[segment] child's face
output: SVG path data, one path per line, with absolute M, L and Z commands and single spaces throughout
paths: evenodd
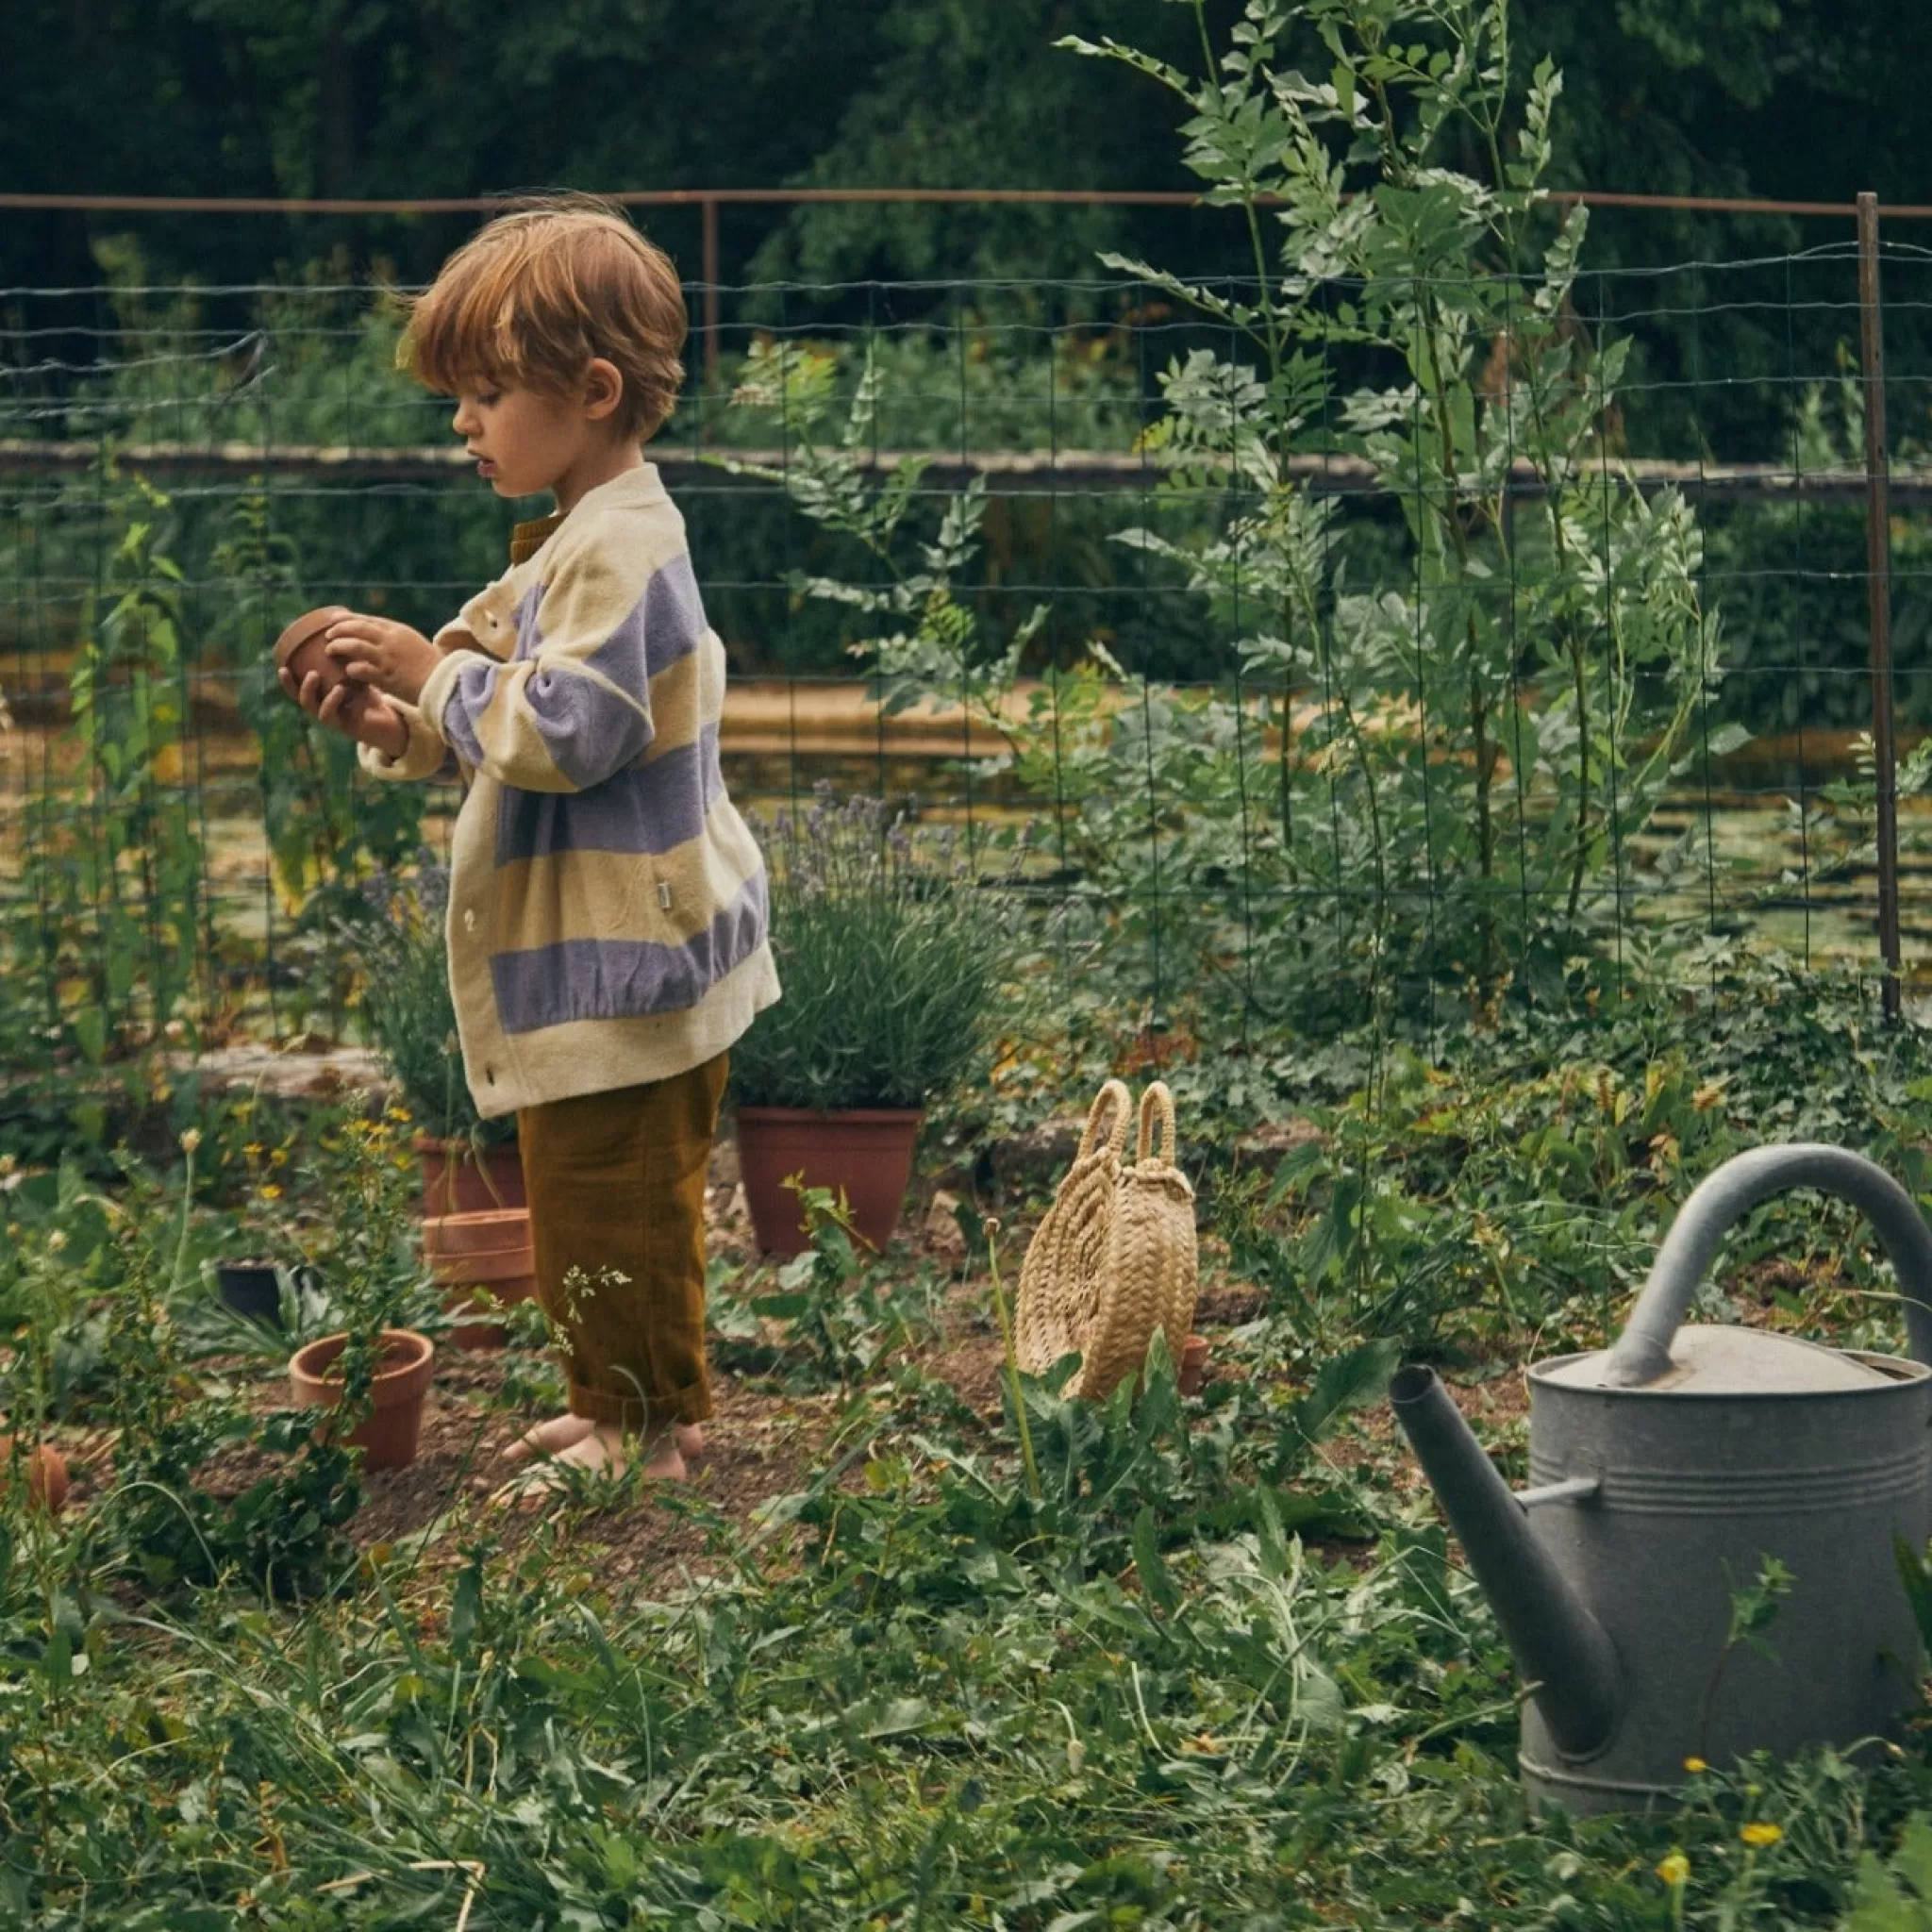
M 479 378 L 465 383 L 458 392 L 451 428 L 464 440 L 467 453 L 477 459 L 478 472 L 501 497 L 519 498 L 554 491 L 580 466 L 600 437 L 601 425 L 588 419 L 582 404 L 528 390 L 497 386 Z

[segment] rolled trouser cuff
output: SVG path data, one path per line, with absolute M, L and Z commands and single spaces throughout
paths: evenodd
M 568 1403 L 571 1412 L 598 1424 L 622 1428 L 625 1433 L 649 1438 L 675 1424 L 697 1424 L 710 1419 L 714 1412 L 708 1377 L 685 1388 L 645 1398 L 633 1392 L 619 1392 L 594 1388 L 571 1377 Z

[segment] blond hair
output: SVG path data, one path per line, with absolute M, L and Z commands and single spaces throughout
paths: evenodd
M 667 255 L 644 238 L 616 207 L 588 197 L 558 196 L 497 216 L 447 259 L 431 288 L 412 301 L 397 357 L 399 366 L 430 388 L 452 393 L 476 378 L 561 397 L 575 394 L 593 358 L 612 362 L 623 376 L 623 393 L 612 421 L 621 432 L 646 441 L 671 414 L 685 375 L 679 357 L 688 334 L 688 316 L 675 270 Z

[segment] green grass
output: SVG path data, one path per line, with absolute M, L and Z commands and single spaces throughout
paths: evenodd
M 1513 1776 L 1518 1687 L 1488 1614 L 1378 1410 L 1379 1381 L 1400 1351 L 1506 1393 L 1523 1360 L 1608 1333 L 1674 1205 L 1709 1166 L 1753 1140 L 1817 1134 L 1865 1148 L 1920 1187 L 1926 1040 L 1881 1032 L 1857 993 L 1822 981 L 1749 979 L 1694 1003 L 1504 1020 L 1425 1062 L 1372 1039 L 1280 1066 L 1320 1132 L 1274 1173 L 1237 1158 L 1227 1065 L 1177 1068 L 1213 1292 L 1245 1300 L 1214 1332 L 1217 1379 L 1185 1401 L 1157 1360 L 1144 1393 L 1096 1408 L 1024 1385 L 1039 1492 L 1024 1477 L 1013 1413 L 960 1400 L 960 1362 L 997 1363 L 981 1233 L 950 1277 L 906 1252 L 870 1262 L 830 1235 L 785 1284 L 721 1265 L 714 1302 L 721 1372 L 813 1418 L 803 1471 L 758 1498 L 588 1484 L 549 1518 L 508 1520 L 454 1492 L 418 1530 L 382 1545 L 299 1512 L 355 1491 L 348 1473 L 288 1448 L 281 1553 L 308 1557 L 301 1595 L 252 1571 L 235 1504 L 211 1499 L 197 1520 L 219 1575 L 156 1569 L 168 1518 L 103 1474 L 81 1509 L 49 1523 L 10 1491 L 0 1503 L 0 1923 L 41 1926 L 975 1927 L 1065 1932 L 1085 1928 L 1834 1926 L 1852 1907 L 1862 1857 L 1889 1857 L 1932 1779 L 1921 1729 L 1857 1769 L 1829 1755 L 1702 1773 L 1675 1808 L 1595 1824 L 1527 1816 Z M 209 1117 L 188 1212 L 180 1174 L 7 1177 L 0 1291 L 8 1404 L 46 1410 L 57 1441 L 138 1460 L 134 1428 L 263 1446 L 273 1425 L 234 1391 L 275 1365 L 209 1352 L 197 1260 L 263 1216 L 378 1294 L 382 1242 L 330 1254 L 329 1191 L 390 1159 L 382 1134 L 310 1130 L 276 1168 L 239 1122 Z M 1886 1275 L 1847 1212 L 1793 1200 L 1759 1209 L 1730 1246 L 1714 1292 L 1791 1330 L 1897 1345 Z M 1489 1432 L 1507 1470 L 1521 1458 L 1521 1414 L 1505 1402 Z M 1899 1881 L 1864 1880 L 1873 1910 L 1910 1909 Z M 513 1350 L 504 1401 L 541 1361 Z

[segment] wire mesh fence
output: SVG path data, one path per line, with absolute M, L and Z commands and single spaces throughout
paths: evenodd
M 1924 652 L 1932 253 L 1889 242 L 1882 252 L 1884 385 L 1874 392 L 1857 247 L 1580 275 L 1544 320 L 1574 392 L 1537 402 L 1507 325 L 1463 375 L 1472 425 L 1444 425 L 1446 468 L 1402 470 L 1382 445 L 1430 395 L 1362 348 L 1348 286 L 1316 291 L 1328 320 L 1291 433 L 1250 449 L 1255 410 L 1228 387 L 1214 439 L 1174 429 L 1191 384 L 1230 383 L 1248 355 L 1238 330 L 1133 281 L 758 287 L 688 291 L 718 317 L 717 349 L 652 452 L 684 513 L 708 610 L 733 664 L 723 749 L 732 791 L 773 834 L 824 786 L 899 799 L 924 823 L 958 824 L 987 890 L 1008 894 L 1052 970 L 1136 1025 L 1185 1024 L 1213 1045 L 1345 1024 L 1365 984 L 1432 1021 L 1491 997 L 1538 997 L 1588 953 L 1608 973 L 1688 970 L 1742 946 L 1880 972 L 1881 811 L 1894 778 L 1873 734 L 1874 694 L 1897 693 L 1901 962 L 1907 983 L 1932 963 L 1919 808 L 1932 685 Z M 340 1024 L 349 987 L 332 933 L 364 877 L 441 840 L 457 796 L 373 785 L 275 692 L 264 660 L 280 625 L 307 605 L 341 601 L 432 628 L 501 567 L 513 516 L 465 468 L 441 403 L 394 373 L 395 311 L 365 287 L 0 291 L 0 659 L 4 999 L 9 1041 L 69 1036 L 93 1057 L 175 1022 L 202 1038 Z M 1581 424 L 1557 458 L 1496 436 L 1547 404 Z M 1666 516 L 1678 518 L 1669 596 L 1643 574 Z M 1874 609 L 1890 617 L 1896 673 L 1874 678 Z M 1871 395 L 1890 399 L 1888 440 L 1866 449 Z M 1311 579 L 1304 603 L 1282 594 L 1296 557 Z M 1622 342 L 1615 393 L 1594 370 Z

